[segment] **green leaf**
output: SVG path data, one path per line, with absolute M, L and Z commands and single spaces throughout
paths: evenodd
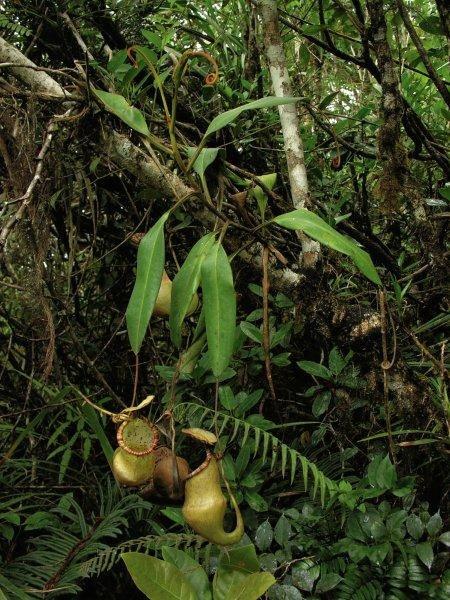
M 306 209 L 298 209 L 275 217 L 274 222 L 288 229 L 299 230 L 303 231 L 311 238 L 325 245 L 350 257 L 358 268 L 368 279 L 381 286 L 381 281 L 369 254 L 360 248 L 353 239 L 344 236 L 335 230 L 316 214 Z
M 296 363 L 301 369 L 309 374 L 328 380 L 332 379 L 332 374 L 330 370 L 325 366 L 315 362 L 311 361 L 300 361 Z
M 208 347 L 208 354 L 211 368 L 215 377 L 219 377 L 225 370 L 230 362 L 233 351 L 236 325 L 236 297 L 234 288 L 232 271 L 226 254 L 221 244 L 217 242 L 209 250 L 203 262 L 201 270 L 201 278 Z
M 381 461 L 379 465 L 377 470 L 376 477 L 377 483 L 380 487 L 389 489 L 393 487 L 397 479 L 396 471 L 395 466 L 391 463 L 388 453 Z
M 142 239 L 138 247 L 136 280 L 126 312 L 126 318 L 129 340 L 134 353 L 138 353 L 145 335 L 160 287 L 164 268 L 165 255 L 164 234 L 164 225 L 170 213 L 166 212 Z
M 105 432 L 97 411 L 92 407 L 87 404 L 83 404 L 81 409 L 87 422 L 95 434 L 95 435 L 101 446 L 103 452 L 109 464 L 111 463 L 114 451 Z
M 420 538 L 423 534 L 424 530 L 424 526 L 420 518 L 416 515 L 411 514 L 406 521 L 406 527 L 409 534 L 416 540 Z
M 268 550 L 272 542 L 273 538 L 273 529 L 269 521 L 267 520 L 260 524 L 256 531 L 255 536 L 255 542 L 257 546 L 260 551 L 264 551 Z
M 292 583 L 301 590 L 311 592 L 314 586 L 315 581 L 318 579 L 320 572 L 320 566 L 315 564 L 309 559 L 305 559 L 293 566 L 292 571 Z
M 208 166 L 214 162 L 220 149 L 218 148 L 203 148 L 194 163 L 193 166 L 194 171 L 200 176 L 201 180 L 205 180 L 204 179 L 205 172 Z M 193 147 L 186 147 L 185 150 L 188 157 L 191 158 L 195 153 L 197 149 Z
M 163 46 L 163 42 L 161 37 L 156 33 L 145 29 L 141 29 L 140 32 L 143 37 L 153 46 L 158 50 L 161 50 Z
M 440 195 L 448 201 L 450 201 L 450 185 L 449 187 L 445 187 L 441 188 L 438 190 Z
M 431 15 L 419 22 L 419 27 L 425 32 L 437 35 L 444 35 L 439 17 L 435 15 Z
M 265 97 L 227 111 L 214 118 L 209 125 L 204 137 L 206 137 L 228 125 L 232 122 L 244 111 L 270 107 L 288 104 L 295 104 L 300 98 L 288 97 L 283 98 L 273 97 Z
M 233 410 L 238 404 L 238 400 L 234 395 L 232 389 L 228 386 L 221 386 L 219 389 L 219 397 L 221 405 L 227 410 Z
M 382 564 L 390 550 L 392 546 L 388 542 L 384 542 L 384 543 L 372 546 L 367 546 L 367 556 L 374 564 L 378 565 Z
M 213 592 L 214 600 L 231 600 L 229 590 L 240 582 L 244 581 L 248 575 L 259 571 L 259 564 L 253 544 L 246 544 L 229 550 L 225 553 L 221 554 L 218 568 L 213 581 Z
M 212 596 L 209 581 L 205 571 L 196 560 L 195 560 L 185 552 L 176 548 L 166 547 L 162 547 L 162 553 L 164 560 L 171 563 L 179 569 L 190 583 L 197 594 L 198 598 L 202 600 L 210 600 Z
M 146 597 L 152 600 L 200 600 L 191 584 L 179 569 L 167 562 L 138 552 L 129 552 L 121 555 L 130 574 L 134 582 L 140 591 L 144 593 Z
M 240 324 L 240 328 L 247 337 L 256 342 L 262 344 L 262 333 L 260 329 L 251 323 L 243 320 Z
M 424 563 L 426 567 L 430 570 L 434 559 L 434 555 L 432 547 L 430 542 L 423 542 L 416 545 L 416 553 L 420 560 Z
M 333 347 L 329 354 L 328 361 L 329 368 L 334 375 L 339 375 L 343 370 L 348 362 L 342 357 L 342 355 L 337 347 Z
M 50 526 L 54 527 L 58 527 L 59 522 L 57 516 L 53 513 L 42 511 L 37 511 L 28 516 L 25 522 L 25 530 L 28 531 L 46 528 Z
M 286 545 L 290 537 L 292 532 L 291 525 L 288 519 L 283 515 L 282 515 L 277 522 L 274 529 L 274 538 L 277 543 L 282 547 Z
M 0 600 L 10 600 L 14 599 L 23 600 L 30 600 L 30 595 L 21 589 L 25 586 L 18 587 L 12 583 L 5 577 L 0 573 Z M 3 592 L 8 592 L 8 595 L 7 595 Z
M 169 318 L 169 324 L 171 337 L 172 341 L 177 348 L 181 345 L 181 327 L 190 305 L 200 283 L 202 263 L 208 251 L 211 247 L 214 241 L 214 234 L 210 233 L 201 238 L 191 249 L 185 261 L 176 275 L 172 283 L 171 300 L 171 306 Z
M 266 500 L 259 494 L 255 491 L 250 489 L 245 491 L 245 499 L 252 510 L 256 512 L 266 512 L 268 509 L 268 504 Z
M 438 512 L 431 516 L 426 526 L 428 533 L 433 536 L 437 535 L 442 528 L 443 524 L 443 522 L 439 512 Z
M 329 106 L 334 99 L 340 92 L 341 91 L 334 91 L 336 92 L 332 92 L 325 97 L 320 103 L 318 107 L 319 109 L 323 110 Z
M 319 394 L 314 401 L 312 407 L 312 412 L 315 417 L 319 417 L 320 416 L 327 411 L 330 404 L 331 398 L 331 392 L 328 390 Z
M 450 547 L 450 531 L 449 531 L 442 533 L 439 537 L 439 541 L 441 542 L 448 547 Z
M 248 575 L 243 581 L 236 582 L 230 589 L 227 600 L 256 600 L 262 596 L 276 581 L 275 577 L 271 573 L 263 572 L 259 572 Z
M 322 593 L 327 592 L 332 589 L 336 587 L 340 582 L 343 578 L 341 576 L 335 573 L 327 573 L 322 576 L 317 583 L 315 591 L 317 593 Z
M 97 89 L 93 89 L 95 94 L 104 104 L 108 111 L 114 114 L 136 131 L 146 136 L 150 133 L 142 113 L 136 108 L 131 106 L 125 98 L 118 94 L 112 93 Z

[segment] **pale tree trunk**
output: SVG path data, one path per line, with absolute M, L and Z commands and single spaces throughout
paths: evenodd
M 50 76 L 44 70 L 40 70 L 36 65 L 13 46 L 0 37 L 0 65 L 5 69 L 3 73 L 9 72 L 29 86 L 33 88 L 34 91 L 43 93 L 50 98 L 70 98 L 70 94 L 67 94 L 61 86 Z
M 309 196 L 309 189 L 302 141 L 299 130 L 299 121 L 295 104 L 279 105 L 279 111 L 282 130 L 293 205 L 295 209 L 307 207 Z M 260 15 L 262 23 L 266 56 L 275 95 L 279 97 L 288 97 L 293 95 L 291 83 L 286 63 L 286 59 L 279 29 L 278 13 L 276 0 L 261 0 L 259 6 Z M 302 262 L 305 267 L 312 267 L 316 264 L 319 257 L 320 247 L 318 243 L 307 238 L 303 233 L 299 235 L 302 245 Z

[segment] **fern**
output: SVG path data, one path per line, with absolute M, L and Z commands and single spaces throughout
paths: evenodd
M 24 26 L 18 23 L 14 23 L 8 20 L 6 16 L 0 14 L 0 31 L 10 33 L 24 37 L 31 35 L 31 30 Z
M 270 454 L 271 471 L 277 462 L 281 462 L 281 473 L 284 478 L 289 471 L 291 484 L 293 483 L 296 476 L 300 470 L 305 490 L 312 486 L 312 496 L 315 500 L 318 491 L 320 491 L 320 501 L 323 507 L 327 496 L 333 497 L 336 490 L 336 484 L 317 468 L 316 464 L 307 459 L 304 455 L 286 445 L 274 435 L 254 425 L 230 415 L 215 411 L 210 408 L 191 402 L 177 404 L 174 410 L 174 415 L 177 420 L 193 419 L 199 426 L 208 416 L 215 417 L 220 428 L 220 435 L 228 426 L 231 430 L 230 442 L 235 439 L 240 430 L 242 434 L 241 445 L 245 445 L 250 435 L 253 439 L 254 457 L 258 452 L 262 452 L 262 461 L 266 462 Z
M 207 544 L 206 540 L 196 535 L 184 534 L 168 534 L 164 535 L 151 535 L 142 537 L 124 542 L 116 546 L 106 548 L 96 556 L 85 562 L 81 567 L 81 573 L 85 576 L 98 576 L 103 572 L 111 569 L 120 558 L 121 553 L 131 551 L 147 553 L 151 550 L 156 551 L 168 546 L 179 548 L 181 547 L 185 548 L 192 547 L 199 548 Z
M 336 592 L 336 600 L 385 600 L 385 595 L 378 580 L 374 579 L 368 581 L 370 574 L 363 571 L 360 571 L 356 565 L 351 565 L 348 569 L 343 580 L 339 585 Z
M 51 526 L 46 528 L 46 533 L 30 541 L 34 547 L 32 551 L 4 566 L 2 574 L 6 579 L 11 588 L 0 582 L 9 593 L 8 598 L 15 599 L 41 598 L 44 591 L 46 597 L 65 596 L 73 595 L 80 591 L 78 581 L 82 575 L 80 566 L 110 547 L 104 541 L 118 536 L 128 525 L 126 515 L 132 510 L 150 506 L 138 496 L 132 494 L 120 500 L 106 516 L 95 519 L 92 525 L 86 523 L 82 509 L 72 497 L 66 496 L 60 506 L 50 511 L 61 518 L 60 526 Z M 14 591 L 14 585 L 22 591 L 20 595 Z

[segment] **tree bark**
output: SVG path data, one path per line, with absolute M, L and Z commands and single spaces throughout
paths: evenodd
M 278 107 L 280 116 L 293 205 L 295 209 L 304 208 L 309 204 L 309 188 L 302 141 L 299 131 L 299 121 L 295 105 L 287 104 Z M 260 12 L 263 28 L 266 57 L 270 72 L 275 95 L 282 98 L 292 96 L 292 88 L 279 27 L 277 4 L 276 0 L 260 0 Z M 307 267 L 313 267 L 319 258 L 320 246 L 317 242 L 311 240 L 305 236 L 301 235 L 303 265 Z
M 36 91 L 44 93 L 50 97 L 61 98 L 70 97 L 54 78 L 43 71 L 38 70 L 37 66 L 23 54 L 13 46 L 0 37 L 0 62 L 9 64 L 12 63 L 19 66 L 13 66 L 9 67 L 11 74 L 18 79 Z
M 367 7 L 370 18 L 370 34 L 377 59 L 377 64 L 380 75 L 380 81 L 382 90 L 380 106 L 381 125 L 378 136 L 378 154 L 383 167 L 383 172 L 379 182 L 379 195 L 386 209 L 391 210 L 398 210 L 401 195 L 408 176 L 407 156 L 402 140 L 401 124 L 404 110 L 403 102 L 399 90 L 399 80 L 396 67 L 392 57 L 387 35 L 387 27 L 383 0 L 367 0 Z

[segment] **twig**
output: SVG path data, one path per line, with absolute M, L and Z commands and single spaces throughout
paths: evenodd
M 450 106 L 450 93 L 446 86 L 446 85 L 439 75 L 431 62 L 423 44 L 414 27 L 406 7 L 402 0 L 396 0 L 396 4 L 404 24 L 428 73 L 429 77 L 432 81 L 449 108 Z
M 90 52 L 84 41 L 73 23 L 69 15 L 65 12 L 60 13 L 61 18 L 65 21 L 68 27 L 72 33 L 78 44 L 82 50 L 87 56 L 90 61 L 94 61 L 94 57 Z
M 115 401 L 125 407 L 127 407 L 125 403 L 114 391 L 108 383 L 102 373 L 99 371 L 85 351 L 82 345 L 75 334 L 68 319 L 68 330 L 71 337 L 81 355 L 81 357 L 87 366 L 89 366 L 93 373 L 95 377 Z
M 443 369 L 441 362 L 435 358 L 428 348 L 421 342 L 413 332 L 405 328 L 406 333 L 410 336 L 416 345 L 421 351 L 425 355 L 430 359 L 436 369 L 436 371 L 440 374 L 447 380 L 449 376 L 449 373 L 447 369 Z
M 41 149 L 36 159 L 37 165 L 34 175 L 24 195 L 17 200 L 22 202 L 18 209 L 9 219 L 3 228 L 0 234 L 0 257 L 2 256 L 6 243 L 8 237 L 16 223 L 23 218 L 24 214 L 31 202 L 35 188 L 41 178 L 44 163 L 44 159 L 49 149 L 55 132 L 58 126 L 59 121 L 68 117 L 74 109 L 72 107 L 62 115 L 53 117 L 48 125 L 46 135 Z

